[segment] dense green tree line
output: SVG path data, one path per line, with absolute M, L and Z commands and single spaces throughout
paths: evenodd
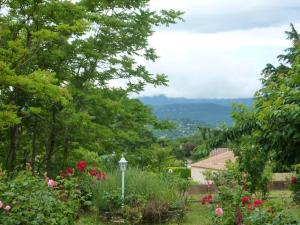
M 59 166 L 67 164 L 68 158 L 74 149 L 81 148 L 101 154 L 107 154 L 112 152 L 131 151 L 150 145 L 154 138 L 148 126 L 159 128 L 163 125 L 158 122 L 149 109 L 138 101 L 129 99 L 128 94 L 141 91 L 146 84 L 159 85 L 166 85 L 167 81 L 165 74 L 150 74 L 145 67 L 137 62 L 138 58 L 154 62 L 157 58 L 155 50 L 148 45 L 148 37 L 152 35 L 156 26 L 173 24 L 178 20 L 181 13 L 174 10 L 157 12 L 150 10 L 149 0 L 82 0 L 78 1 L 38 0 L 5 0 L 0 2 L 0 157 L 0 161 L 5 169 L 12 170 L 29 162 L 34 167 L 41 169 L 45 166 L 48 172 Z M 120 80 L 127 84 L 122 88 L 111 88 L 110 81 Z

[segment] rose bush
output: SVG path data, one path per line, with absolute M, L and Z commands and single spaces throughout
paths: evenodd
M 92 203 L 92 199 L 91 184 L 105 180 L 107 177 L 105 173 L 92 166 L 93 173 L 90 173 L 86 161 L 81 161 L 77 163 L 77 171 L 72 167 L 62 170 L 56 178 L 50 178 L 46 175 L 43 177 L 37 174 L 33 174 L 30 169 L 17 173 L 12 177 L 7 176 L 6 173 L 1 171 L 0 180 L 0 225 L 25 225 L 29 224 L 42 225 L 54 224 L 65 225 L 73 225 L 75 219 L 78 215 L 80 209 L 88 210 Z
M 40 225 L 53 225 L 51 224 L 70 225 L 74 224 L 78 208 L 78 204 L 73 201 L 63 201 L 59 199 L 53 185 L 53 187 L 49 187 L 43 178 L 34 175 L 29 171 L 21 171 L 17 176 L 10 180 L 5 174 L 0 177 L 0 220 L 2 225 L 16 225 L 20 224 L 25 225 L 29 225 L 33 224 Z
M 210 215 L 213 225 L 240 225 L 244 224 L 251 225 L 260 225 L 264 224 L 273 225 L 287 225 L 298 224 L 294 218 L 289 218 L 289 215 L 282 213 L 282 209 L 276 205 L 272 205 L 266 200 L 260 200 L 264 194 L 258 195 L 248 192 L 247 183 L 244 181 L 245 175 L 237 171 L 235 165 L 229 165 L 227 171 L 225 171 L 213 174 L 210 177 L 216 185 L 219 192 L 207 206 L 210 208 Z M 209 195 L 202 196 L 202 204 L 205 204 L 209 202 Z M 298 184 L 296 179 L 292 177 L 292 185 Z

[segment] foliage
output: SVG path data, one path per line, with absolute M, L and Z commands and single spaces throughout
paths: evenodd
M 161 175 L 136 169 L 130 169 L 126 170 L 126 186 L 125 186 L 127 198 L 131 198 L 131 196 L 142 196 L 143 199 L 148 200 L 155 199 L 167 202 L 171 204 L 172 202 L 176 201 L 177 197 L 176 184 L 166 177 Z M 121 193 L 120 189 L 121 185 L 121 173 L 118 171 L 116 171 L 111 174 L 108 174 L 108 179 L 104 182 L 98 182 L 93 185 L 93 190 L 95 205 L 101 210 L 107 210 L 111 207 L 107 207 L 111 204 L 111 202 L 118 201 L 116 196 L 121 197 Z M 117 209 L 118 207 L 114 208 Z
M 299 164 L 295 166 L 296 172 L 296 174 L 295 175 L 291 177 L 290 186 L 291 191 L 292 189 L 292 195 L 294 202 L 298 204 L 299 206 L 300 204 L 300 173 L 299 166 L 300 164 Z
M 233 164 L 228 164 L 228 170 L 223 172 L 211 174 L 211 177 L 219 190 L 218 195 L 214 196 L 214 199 L 210 201 L 210 216 L 213 224 L 220 225 L 230 225 L 234 224 L 238 225 L 245 224 L 253 225 L 268 224 L 280 224 L 284 225 L 291 224 L 299 224 L 293 216 L 284 214 L 283 210 L 277 202 L 272 202 L 265 198 L 265 200 L 261 200 L 262 195 L 252 194 L 248 191 L 251 186 L 251 182 L 247 182 L 245 174 L 239 171 L 237 166 Z M 222 210 L 221 213 L 217 213 L 217 207 Z
M 179 175 L 178 176 L 184 179 L 187 179 L 191 178 L 191 168 L 183 167 L 168 167 L 167 170 L 167 172 L 169 172 L 175 175 Z
M 192 158 L 194 160 L 198 160 L 204 158 L 206 158 L 209 154 L 211 149 L 210 148 L 210 144 L 211 140 L 215 139 L 222 132 L 222 128 L 215 128 L 204 126 L 198 126 L 197 130 L 193 135 L 177 139 L 172 142 L 173 147 L 172 152 L 172 153 L 177 159 L 184 160 Z
M 161 172 L 166 168 L 176 163 L 176 159 L 170 154 L 171 150 L 171 146 L 163 141 L 158 140 L 157 143 L 154 143 L 148 146 L 148 148 L 143 147 L 136 151 L 126 155 L 126 157 L 131 163 L 134 167 L 138 167 L 144 169 L 150 170 L 154 172 Z
M 254 102 L 252 107 L 248 107 L 241 105 L 235 105 L 235 110 L 233 114 L 234 122 L 234 127 L 225 127 L 217 138 L 210 143 L 211 147 L 230 143 L 238 159 L 241 170 L 247 173 L 250 178 L 251 184 L 251 191 L 254 192 L 257 188 L 264 189 L 262 183 L 267 181 L 263 176 L 266 165 L 271 165 L 273 171 L 282 172 L 293 170 L 291 166 L 300 162 L 298 151 L 300 144 L 299 140 L 300 134 L 299 126 L 300 110 L 299 104 L 300 100 L 299 84 L 299 60 L 300 36 L 292 24 L 291 31 L 286 33 L 289 39 L 292 43 L 292 47 L 286 50 L 286 54 L 278 56 L 281 63 L 276 67 L 272 65 L 268 64 L 262 73 L 262 88 L 256 92 Z
M 10 217 L 5 224 L 72 224 L 80 211 L 89 211 L 92 207 L 92 196 L 91 183 L 96 182 L 100 182 L 106 179 L 106 174 L 98 169 L 95 165 L 90 166 L 84 161 L 78 161 L 76 171 L 73 167 L 69 167 L 61 171 L 55 179 L 51 179 L 45 175 L 44 178 L 33 172 L 29 164 L 27 166 L 27 170 L 23 170 L 19 173 L 15 172 L 12 177 L 7 175 L 10 173 L 0 171 L 0 200 L 0 208 L 4 209 L 0 211 L 0 219 Z M 10 210 L 5 209 L 10 205 Z
M 96 182 L 91 184 L 92 186 L 94 203 L 101 212 L 105 212 L 122 213 L 123 217 L 134 220 L 147 220 L 150 222 L 156 222 L 166 216 L 166 211 L 173 207 L 178 207 L 181 201 L 184 206 L 184 199 L 181 198 L 179 193 L 180 189 L 178 182 L 178 178 L 172 177 L 174 176 L 162 175 L 130 168 L 126 172 L 125 198 L 124 203 L 121 197 L 121 176 L 120 172 L 116 171 L 113 173 L 108 175 L 108 179 L 103 182 Z M 121 208 L 122 202 L 125 206 L 123 210 Z
M 95 152 L 95 156 L 111 154 L 113 149 L 118 155 L 123 151 L 129 152 L 148 147 L 155 139 L 150 128 L 163 128 L 162 123 L 158 122 L 150 109 L 137 100 L 128 98 L 129 94 L 141 92 L 147 84 L 155 86 L 168 84 L 165 74 L 151 74 L 144 65 L 137 63 L 144 61 L 155 61 L 158 57 L 153 49 L 148 43 L 148 39 L 153 33 L 155 27 L 163 25 L 168 26 L 181 19 L 182 12 L 171 10 L 152 11 L 148 0 L 136 1 L 121 0 L 117 1 L 96 0 L 92 1 L 83 0 L 75 1 L 22 1 L 9 0 L 0 2 L 0 12 L 0 28 L 0 137 L 3 141 L 0 146 L 0 161 L 5 169 L 12 171 L 17 167 L 25 167 L 26 163 L 31 163 L 34 171 L 47 171 L 49 176 L 53 176 L 60 170 L 68 166 L 68 161 L 75 151 Z M 125 83 L 119 87 L 114 87 L 114 83 Z
M 245 223 L 251 225 L 259 225 L 263 224 L 274 225 L 296 225 L 300 224 L 296 220 L 292 218 L 288 215 L 284 214 L 281 212 L 274 214 L 276 213 L 271 213 L 269 212 L 265 209 L 256 209 L 252 214 L 252 215 L 245 219 Z
M 70 199 L 67 201 L 62 201 L 57 191 L 52 188 L 48 187 L 44 179 L 37 176 L 32 175 L 32 173 L 27 171 L 21 171 L 16 177 L 11 180 L 5 175 L 0 177 L 0 200 L 6 205 L 10 205 L 11 209 L 7 211 L 0 209 L 0 220 L 4 225 L 31 224 L 41 224 L 52 225 L 57 224 L 66 225 L 73 224 L 79 207 L 78 201 Z

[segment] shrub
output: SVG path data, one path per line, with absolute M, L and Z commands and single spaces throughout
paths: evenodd
M 245 219 L 245 224 L 250 225 L 260 225 L 264 224 L 275 225 L 298 225 L 299 223 L 294 219 L 283 213 L 284 212 L 270 213 L 268 210 L 264 209 L 256 209 L 251 215 L 246 218 Z
M 80 174 L 80 176 L 60 176 L 56 178 L 57 185 L 55 189 L 56 192 L 60 200 L 67 202 L 68 201 L 72 201 L 77 203 L 79 208 L 85 210 L 89 210 L 92 204 L 92 193 L 90 189 L 89 183 L 92 178 L 89 175 L 85 174 Z
M 11 206 L 10 210 L 3 210 L 4 207 L 0 209 L 0 218 L 1 224 L 8 225 L 48 225 L 58 224 L 63 225 L 68 225 L 73 224 L 78 208 L 78 204 L 73 201 L 64 202 L 59 199 L 51 184 L 52 181 L 47 184 L 43 178 L 37 176 L 33 176 L 31 172 L 27 171 L 23 171 L 10 181 L 6 175 L 0 176 L 0 201 L 6 206 Z
M 248 183 L 244 181 L 245 175 L 237 170 L 236 170 L 234 165 L 229 165 L 228 170 L 211 175 L 219 191 L 218 195 L 216 195 L 209 205 L 211 213 L 209 214 L 214 225 L 232 225 L 234 224 L 239 225 L 243 224 L 252 225 L 259 225 L 263 224 L 274 225 L 287 225 L 298 224 L 295 219 L 283 213 L 282 208 L 277 203 L 273 204 L 269 201 L 263 201 L 259 198 L 265 195 L 262 192 L 262 196 L 258 196 L 247 191 L 249 188 Z
M 292 192 L 292 197 L 295 203 L 299 205 L 300 205 L 300 164 L 298 164 L 295 166 L 294 167 L 296 171 L 295 176 L 294 174 L 291 178 L 290 184 L 290 188 Z

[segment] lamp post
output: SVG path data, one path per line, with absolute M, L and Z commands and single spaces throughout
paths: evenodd
M 121 171 L 122 173 L 122 200 L 124 201 L 125 185 L 125 174 L 127 163 L 126 158 L 125 160 L 123 153 L 122 156 L 119 162 Z

